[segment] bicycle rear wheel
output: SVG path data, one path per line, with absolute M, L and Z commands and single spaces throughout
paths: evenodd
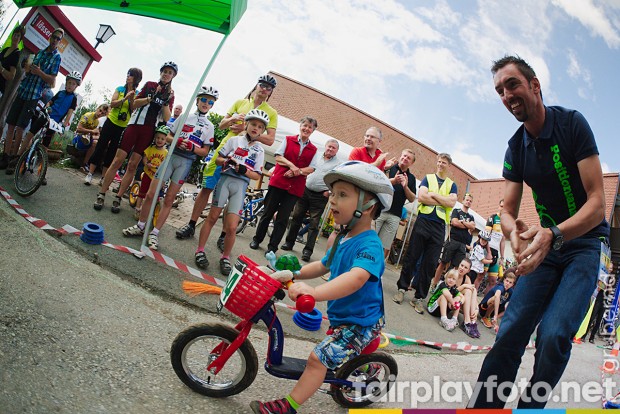
M 237 394 L 249 387 L 256 377 L 258 370 L 258 361 L 256 353 L 251 343 L 246 339 L 226 363 L 220 372 L 215 375 L 206 369 L 210 363 L 218 358 L 227 346 L 231 344 L 239 334 L 237 330 L 221 324 L 201 324 L 190 327 L 178 334 L 172 344 L 170 354 L 171 362 L 175 372 L 184 384 L 198 393 L 211 397 L 219 398 Z
M 28 160 L 29 150 L 23 153 L 18 160 L 14 175 L 14 184 L 17 193 L 23 197 L 27 197 L 35 193 L 41 185 L 46 173 L 48 165 L 48 159 L 47 152 L 41 147 L 37 145 Z
M 331 386 L 332 397 L 340 406 L 351 408 L 359 408 L 367 406 L 380 400 L 382 396 L 386 394 L 394 383 L 398 374 L 398 367 L 396 361 L 388 354 L 381 352 L 377 352 L 370 354 L 363 354 L 347 362 L 335 372 L 335 377 L 350 381 L 355 385 L 352 387 L 348 387 L 336 385 Z

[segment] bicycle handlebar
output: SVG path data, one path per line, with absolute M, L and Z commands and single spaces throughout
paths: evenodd
M 296 306 L 297 310 L 301 313 L 309 313 L 313 311 L 316 303 L 314 297 L 310 295 L 306 294 L 302 294 L 297 297 L 296 302 Z M 294 283 L 291 279 L 290 281 L 287 281 L 285 285 L 287 289 Z

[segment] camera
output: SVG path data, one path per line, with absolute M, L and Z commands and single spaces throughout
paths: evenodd
M 127 120 L 128 114 L 127 112 L 122 112 L 118 114 L 118 120 L 123 122 Z

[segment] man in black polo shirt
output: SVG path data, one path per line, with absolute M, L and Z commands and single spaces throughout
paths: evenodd
M 509 141 L 504 162 L 503 175 L 505 179 L 504 208 L 501 219 L 502 232 L 509 240 L 518 265 L 516 274 L 520 275 L 493 346 L 484 360 L 472 398 L 469 403 L 469 408 L 503 408 L 514 382 L 526 347 L 537 326 L 536 349 L 533 374 L 528 385 L 520 397 L 518 408 L 544 408 L 552 390 L 559 381 L 570 358 L 572 340 L 586 314 L 599 272 L 602 243 L 608 243 L 609 226 L 604 217 L 605 207 L 602 170 L 593 133 L 583 115 L 577 111 L 543 104 L 540 82 L 532 68 L 521 57 L 507 56 L 493 63 L 494 85 L 505 107 L 522 124 Z M 524 184 L 531 188 L 541 224 L 528 227 L 518 216 Z
M 457 267 L 465 257 L 469 246 L 472 240 L 472 232 L 475 228 L 474 216 L 469 213 L 469 209 L 473 201 L 473 196 L 467 192 L 463 199 L 461 208 L 454 208 L 451 214 L 449 237 L 444 244 L 441 257 L 429 290 L 432 294 L 442 275 L 450 267 Z
M 376 221 L 376 230 L 381 240 L 384 251 L 384 257 L 387 257 L 399 226 L 402 214 L 403 207 L 406 201 L 413 202 L 415 198 L 416 181 L 415 176 L 408 170 L 415 161 L 415 153 L 410 149 L 404 149 L 401 154 L 398 163 L 390 168 L 387 173 L 394 188 L 394 194 L 392 204 L 389 210 L 382 212 Z

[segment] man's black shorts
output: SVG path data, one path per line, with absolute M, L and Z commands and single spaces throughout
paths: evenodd
M 447 240 L 444 244 L 440 261 L 445 264 L 450 262 L 453 267 L 457 267 L 460 263 L 466 256 L 466 245 L 462 242 Z

